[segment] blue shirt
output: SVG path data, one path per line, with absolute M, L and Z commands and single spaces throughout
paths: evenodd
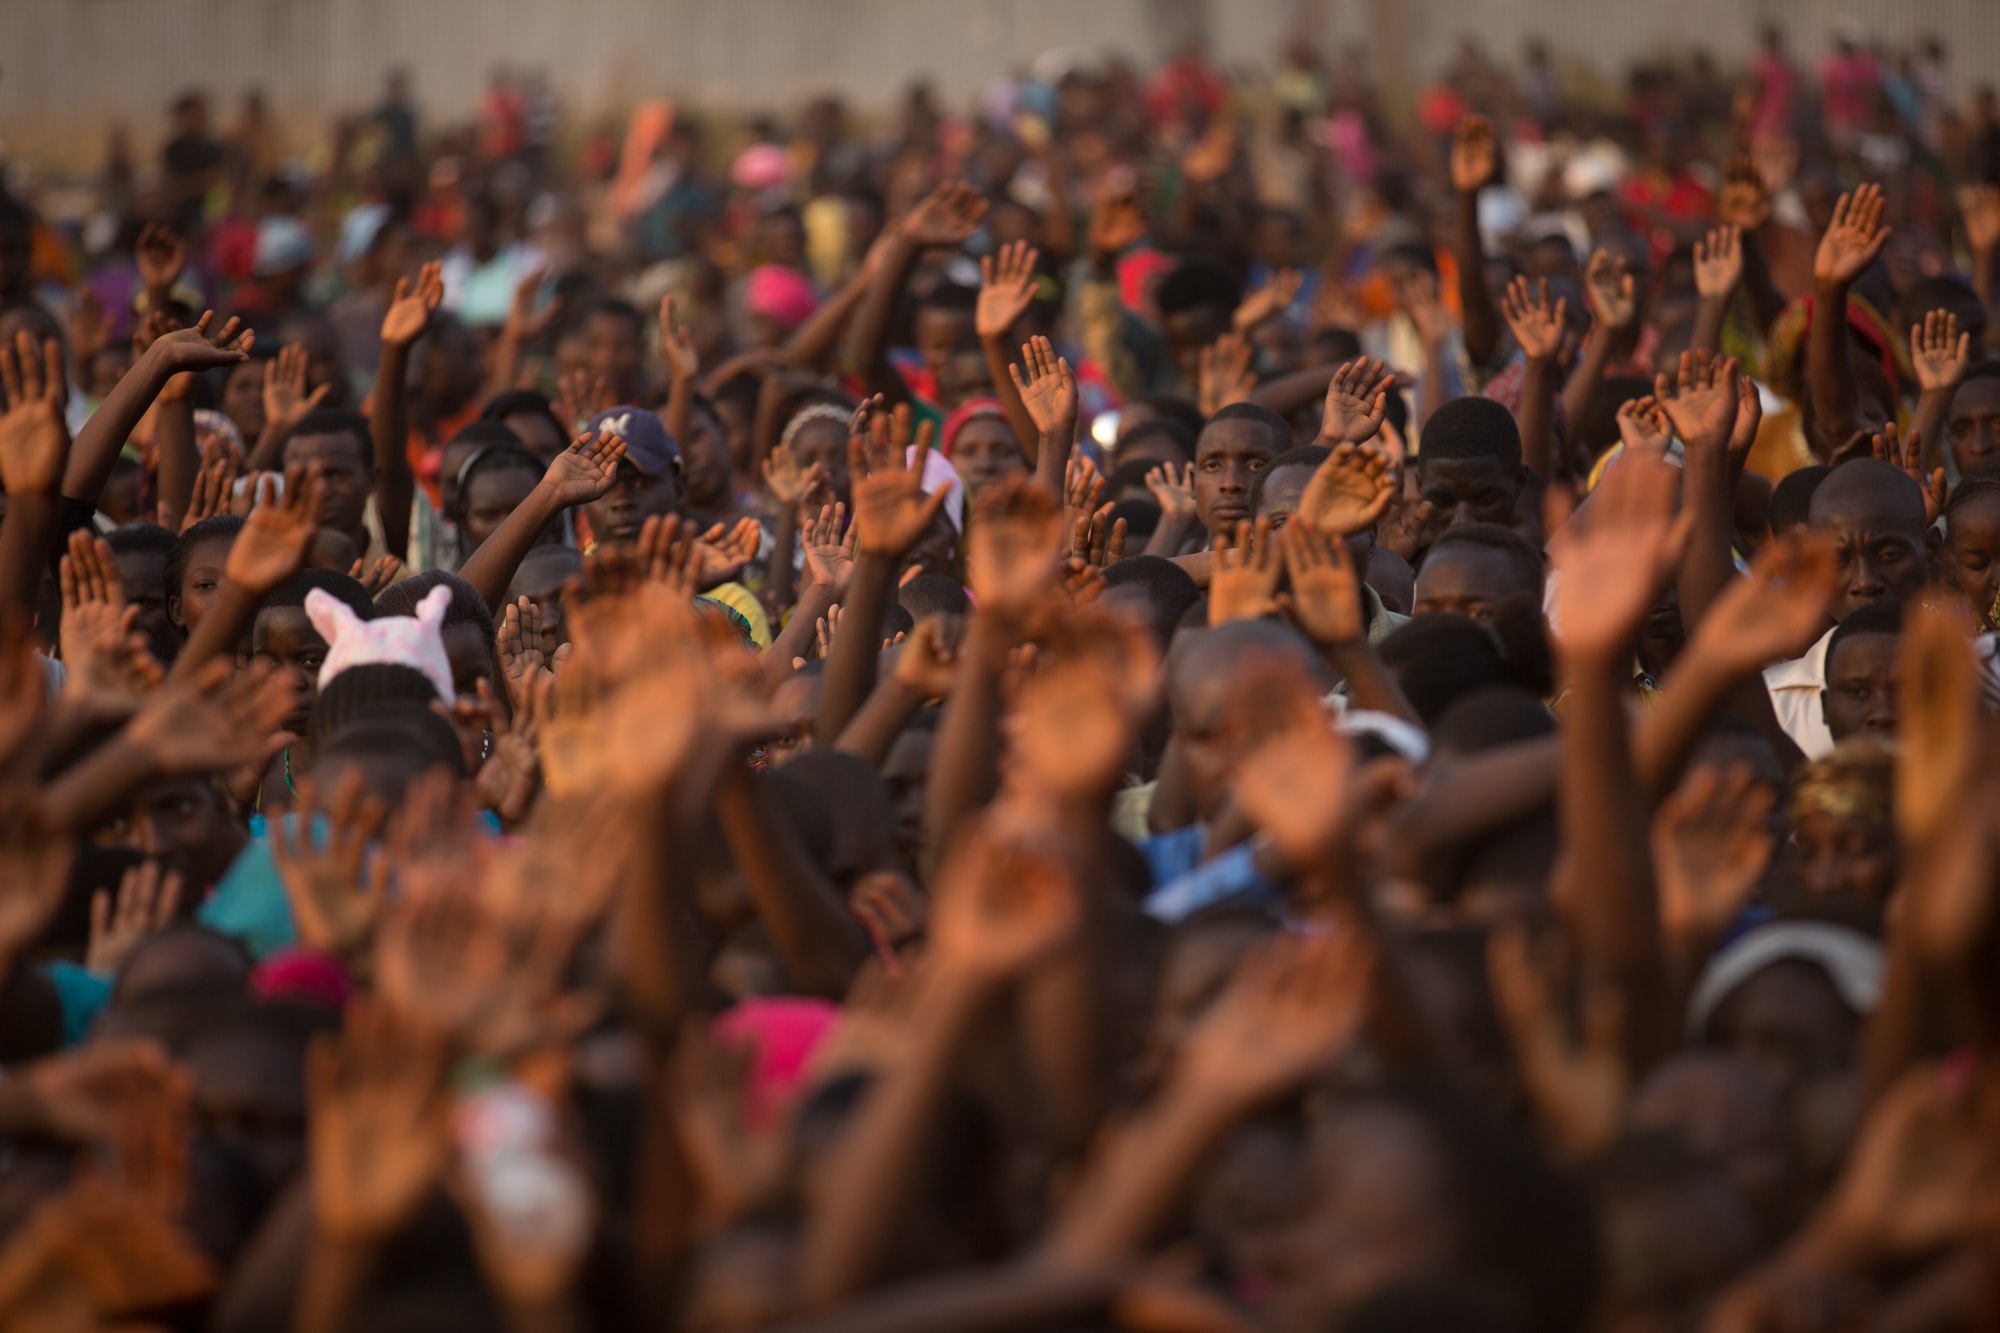
M 1167 924 L 1175 924 L 1212 905 L 1247 894 L 1259 902 L 1274 903 L 1282 897 L 1281 887 L 1264 876 L 1255 865 L 1255 842 L 1244 841 L 1203 863 L 1201 857 L 1207 830 L 1200 824 L 1153 836 L 1136 844 L 1152 873 L 1154 887 L 1142 907 L 1148 915 Z

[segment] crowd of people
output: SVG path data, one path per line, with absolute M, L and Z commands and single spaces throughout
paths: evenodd
M 19 188 L 0 195 L 0 1326 L 10 1330 L 1141 1330 L 1153 1333 L 1973 1330 L 2000 1328 L 2000 364 L 2000 127 L 1991 90 L 1955 99 L 1942 39 L 1895 52 L 1845 30 L 1815 75 L 1771 32 L 1737 72 L 1696 53 L 1640 68 L 1609 98 L 1539 42 L 1509 66 L 1472 43 L 1409 107 L 1383 104 L 1363 53 L 1292 40 L 1267 73 L 1221 75 L 1187 49 L 1153 72 L 1056 51 L 992 88 L 912 90 L 875 122 L 826 97 L 730 125 L 656 99 L 619 131 L 567 120 L 545 82 L 503 72 L 469 125 L 430 124 L 408 76 L 322 143 L 289 145 L 257 97 L 221 132 L 202 93 L 183 96 L 155 164 L 115 141 L 91 212 L 59 218 Z

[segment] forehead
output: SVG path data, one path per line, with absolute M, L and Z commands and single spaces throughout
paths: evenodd
M 1966 380 L 1956 390 L 1951 403 L 1950 413 L 1953 417 L 1964 415 L 1984 415 L 2000 413 L 2000 376 L 1987 375 Z
M 252 636 L 253 648 L 269 647 L 295 650 L 300 647 L 324 646 L 324 641 L 301 606 L 277 606 L 260 609 L 254 624 Z
M 1314 473 L 1314 469 L 1306 464 L 1289 465 L 1267 472 L 1264 478 L 1257 512 L 1258 516 L 1280 514 L 1287 515 L 1296 512 L 1301 498 Z
M 323 464 L 339 461 L 356 461 L 368 458 L 371 445 L 349 430 L 335 432 L 295 435 L 285 446 L 285 457 L 288 462 L 319 462 Z
M 1858 672 L 1875 673 L 1893 671 L 1897 662 L 1900 636 L 1885 632 L 1863 632 L 1843 637 L 1828 654 L 1825 665 L 1828 676 Z
M 1920 542 L 1922 532 L 1921 513 L 1890 490 L 1849 485 L 1837 487 L 1823 485 L 1813 498 L 1810 513 L 1810 526 L 1818 530 L 1839 533 L 1858 532 L 1877 535 L 1892 534 Z
M 1244 419 L 1229 419 L 1212 422 L 1204 428 L 1198 440 L 1196 452 L 1197 460 L 1218 455 L 1272 457 L 1278 451 L 1266 426 L 1258 422 Z
M 1419 454 L 1420 479 L 1424 485 L 1451 488 L 1502 483 L 1509 480 L 1509 472 L 1498 459 L 1490 457 L 1460 457 L 1428 459 Z
M 466 489 L 490 496 L 497 491 L 504 496 L 519 496 L 533 490 L 540 479 L 536 472 L 523 463 L 511 463 L 503 466 L 492 466 L 476 472 L 468 482 Z
M 1519 591 L 1520 580 L 1516 572 L 1514 562 L 1505 552 L 1490 546 L 1467 541 L 1440 544 L 1429 553 L 1416 575 L 1415 584 L 1418 591 L 1446 589 L 1498 590 L 1506 592 Z
M 961 427 L 954 442 L 954 452 L 968 448 L 990 449 L 1002 449 L 1012 447 L 1015 443 L 1011 430 L 1003 419 L 992 416 L 979 416 Z

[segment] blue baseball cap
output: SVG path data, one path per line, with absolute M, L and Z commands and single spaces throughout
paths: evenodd
M 623 405 L 601 412 L 590 422 L 589 430 L 596 435 L 611 434 L 623 440 L 627 447 L 626 459 L 644 475 L 655 476 L 673 467 L 681 457 L 679 447 L 658 416 L 653 412 L 635 406 Z

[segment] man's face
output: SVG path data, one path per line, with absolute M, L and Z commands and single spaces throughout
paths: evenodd
M 1198 439 L 1195 462 L 1195 487 L 1197 514 L 1210 533 L 1233 531 L 1236 523 L 1252 518 L 1249 494 L 1251 483 L 1277 453 L 1266 426 L 1251 420 L 1226 420 L 1209 424 Z
M 284 719 L 283 728 L 299 735 L 305 735 L 317 689 L 317 678 L 329 650 L 325 640 L 314 627 L 303 608 L 298 606 L 265 607 L 259 612 L 253 626 L 251 646 L 253 657 L 269 661 L 291 677 L 297 689 L 295 709 Z
M 295 435 L 285 446 L 284 459 L 286 465 L 320 463 L 324 482 L 324 496 L 317 519 L 319 526 L 333 528 L 354 537 L 361 530 L 367 502 L 373 487 L 374 471 L 368 445 L 349 433 Z
M 1945 430 L 1951 452 L 1961 475 L 1981 466 L 2000 462 L 2000 377 L 1989 376 L 1971 380 L 1961 385 L 1954 395 L 1947 414 Z
M 944 376 L 956 346 L 964 335 L 973 328 L 972 314 L 966 311 L 934 306 L 922 306 L 917 312 L 914 328 L 916 347 L 925 366 L 940 378 Z
M 1899 638 L 1892 634 L 1859 633 L 1841 641 L 1835 652 L 1829 653 L 1826 663 L 1826 683 L 1823 693 L 1824 720 L 1835 742 L 1866 732 L 1892 740 L 1896 734 L 1897 714 Z
M 1911 523 L 1892 498 L 1868 492 L 1833 496 L 1815 515 L 1814 527 L 1832 537 L 1835 545 L 1839 590 L 1834 609 L 1835 621 L 1864 606 L 1889 598 L 1907 600 L 1923 587 L 1930 574 L 1925 534 Z
M 1421 498 L 1433 505 L 1442 528 L 1477 522 L 1511 526 L 1521 487 L 1520 468 L 1510 468 L 1493 458 L 1443 458 L 1428 460 L 1419 458 Z
M 1479 623 L 1489 623 L 1502 605 L 1513 599 L 1538 597 L 1537 590 L 1523 588 L 1513 563 L 1500 550 L 1466 541 L 1438 545 L 1429 552 L 1415 578 L 1413 614 L 1452 613 L 1463 615 Z
M 167 612 L 164 578 L 165 555 L 158 551 L 121 552 L 114 557 L 128 604 L 138 607 L 137 628 L 145 636 L 150 651 L 162 663 L 171 664 L 179 651 L 180 638 Z
M 628 461 L 620 461 L 612 487 L 604 496 L 586 506 L 584 511 L 597 541 L 614 546 L 627 546 L 636 541 L 645 518 L 666 515 L 676 511 L 679 503 L 679 491 L 673 468 L 669 467 L 652 476 L 645 475 Z
M 217 882 L 246 842 L 245 830 L 228 815 L 222 796 L 208 779 L 193 777 L 159 779 L 143 788 L 123 814 L 106 824 L 95 837 L 100 845 L 129 847 L 182 874 L 190 890 L 199 891 Z
M 587 321 L 585 336 L 585 357 L 590 372 L 608 379 L 621 402 L 636 397 L 640 384 L 643 350 L 637 331 L 630 321 L 615 313 L 599 311 Z

